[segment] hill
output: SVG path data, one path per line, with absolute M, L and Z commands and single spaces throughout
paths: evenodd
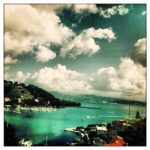
M 54 107 L 59 108 L 69 106 L 80 106 L 80 103 L 63 100 L 61 100 L 58 98 L 57 98 L 50 93 L 34 85 L 26 85 L 23 83 L 14 82 L 14 83 L 11 81 L 6 81 L 5 79 L 4 84 L 4 88 L 5 106 L 6 104 L 9 105 L 14 106 L 18 104 L 22 105 L 23 106 L 39 106 L 50 107 Z
M 56 97 L 62 99 L 70 100 L 71 101 L 85 103 L 89 102 L 90 104 L 90 102 L 93 103 L 115 103 L 120 104 L 135 105 L 146 106 L 146 103 L 141 101 L 132 100 L 128 100 L 120 98 L 106 97 L 102 96 L 90 95 L 71 95 L 63 94 L 53 91 L 50 92 Z

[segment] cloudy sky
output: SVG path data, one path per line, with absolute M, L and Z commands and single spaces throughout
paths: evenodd
M 5 74 L 5 79 L 8 80 L 34 84 L 39 86 L 49 91 L 54 91 L 71 94 L 92 94 L 140 100 L 145 101 L 146 71 L 146 6 L 142 4 L 114 5 L 103 5 L 88 4 L 81 5 L 77 4 L 51 5 L 9 5 L 4 5 L 4 17 L 5 21 L 4 42 L 5 48 L 4 52 Z

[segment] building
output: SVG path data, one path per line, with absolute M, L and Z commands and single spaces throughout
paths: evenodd
M 98 135 L 102 135 L 107 134 L 107 130 L 108 131 L 106 127 L 104 126 L 100 127 L 102 126 L 96 126 L 97 134 Z
M 4 101 L 6 102 L 10 102 L 11 101 L 10 97 L 4 97 Z
M 125 140 L 121 137 L 116 135 L 117 136 L 112 136 L 112 141 L 109 143 L 103 145 L 105 146 L 128 146 L 128 143 L 124 141 Z

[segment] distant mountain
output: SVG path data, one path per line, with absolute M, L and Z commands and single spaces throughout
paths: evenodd
M 59 107 L 74 106 L 80 106 L 80 103 L 78 102 L 74 102 L 63 100 L 59 100 L 61 99 L 57 98 L 50 93 L 34 85 L 26 85 L 23 83 L 14 82 L 14 83 L 11 81 L 6 81 L 5 79 L 4 84 L 4 96 L 5 102 L 4 104 L 15 106 L 15 105 L 19 104 L 23 106 L 35 106 L 54 107 L 61 108 Z
M 146 103 L 144 102 L 132 100 L 128 100 L 119 98 L 107 97 L 102 96 L 90 95 L 71 95 L 63 94 L 53 91 L 50 92 L 56 97 L 62 99 L 70 100 L 71 101 L 85 103 L 89 102 L 94 103 L 111 103 L 124 104 L 137 105 L 146 106 Z
M 20 104 L 24 106 L 24 105 L 33 106 L 50 106 L 60 108 L 58 107 L 75 106 L 79 106 L 82 104 L 90 103 L 111 103 L 137 105 L 146 106 L 146 104 L 147 103 L 133 100 L 127 100 L 119 98 L 106 97 L 93 95 L 71 95 L 63 94 L 53 91 L 48 92 L 34 85 L 26 85 L 23 83 L 14 82 L 5 80 L 4 83 L 4 90 L 5 104 L 15 105 L 19 103 Z

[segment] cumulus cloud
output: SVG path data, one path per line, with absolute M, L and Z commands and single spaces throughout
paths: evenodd
M 56 57 L 56 53 L 55 53 L 51 50 L 44 46 L 39 46 L 38 49 L 37 53 L 36 51 L 36 56 L 35 56 L 37 61 L 42 62 L 46 62 L 55 58 Z
M 115 39 L 116 39 L 115 34 L 112 30 L 111 28 L 101 29 L 100 27 L 99 29 L 89 28 L 90 29 L 83 30 L 80 34 L 76 36 L 68 42 L 61 48 L 60 52 L 60 56 L 64 57 L 67 56 L 75 58 L 77 56 L 83 54 L 88 54 L 89 56 L 95 53 L 99 50 L 100 50 L 100 46 L 97 44 L 95 42 L 94 38 L 100 39 L 105 39 L 109 41 L 109 42 Z
M 124 15 L 128 13 L 129 13 L 129 9 L 124 6 L 126 5 L 119 5 L 117 8 L 118 15 Z
M 8 56 L 5 57 L 4 60 L 5 65 L 13 64 L 17 63 L 18 60 L 13 58 L 12 57 L 8 55 Z
M 122 58 L 118 70 L 112 67 L 102 68 L 98 69 L 98 71 L 91 77 L 90 82 L 93 89 L 99 91 L 118 92 L 120 93 L 120 96 L 127 97 L 129 96 L 131 99 L 131 96 L 135 98 L 133 99 L 140 99 L 138 98 L 144 99 L 145 94 L 146 70 L 143 66 L 139 65 L 141 64 L 136 64 L 129 58 Z
M 51 90 L 63 93 L 68 93 L 81 94 L 86 93 L 100 94 L 106 96 L 123 97 L 123 98 L 140 100 L 145 99 L 146 83 L 146 68 L 139 64 L 137 64 L 130 58 L 122 58 L 119 66 L 118 69 L 113 68 L 115 67 L 99 68 L 92 76 L 81 73 L 74 70 L 69 70 L 66 66 L 59 64 L 55 67 L 46 67 L 42 68 L 36 72 L 31 74 L 30 72 L 25 73 L 21 71 L 17 71 L 17 73 L 12 76 L 9 75 L 8 70 L 7 66 L 5 69 L 6 70 L 5 79 L 21 82 L 25 82 L 29 80 L 34 84 L 36 84 L 45 89 L 50 90 Z M 89 76 L 90 80 L 88 81 L 86 80 Z
M 51 43 L 61 44 L 74 34 L 72 30 L 62 24 L 60 19 L 56 14 L 54 11 L 46 12 L 48 11 L 42 11 L 33 7 L 30 5 L 5 5 L 5 38 L 4 36 L 5 44 L 5 51 L 6 55 L 11 55 L 16 57 L 17 56 L 26 53 L 31 52 L 34 46 L 40 43 L 40 44 Z
M 41 69 L 37 72 L 32 75 L 32 80 L 38 84 L 39 85 L 47 89 L 56 91 L 61 92 L 69 92 L 71 93 L 76 92 L 76 93 L 88 90 L 89 86 L 86 82 L 82 81 L 81 79 L 83 76 L 83 74 L 76 71 L 70 70 L 65 67 L 67 66 L 61 65 L 60 64 L 53 68 L 51 68 L 45 67 Z
M 4 36 L 5 46 L 5 54 L 10 55 L 16 58 L 19 55 L 26 53 L 32 52 L 34 46 L 39 44 L 39 43 L 43 45 L 49 43 L 53 43 L 61 45 L 66 43 L 61 50 L 61 56 L 65 56 L 69 52 L 70 57 L 75 57 L 81 54 L 87 54 L 91 55 L 96 52 L 100 49 L 99 45 L 95 43 L 94 38 L 104 39 L 111 40 L 114 38 L 114 33 L 109 29 L 102 29 L 104 30 L 100 29 L 93 31 L 93 34 L 91 36 L 83 32 L 92 32 L 93 29 L 86 30 L 81 33 L 81 35 L 75 36 L 75 33 L 69 28 L 63 24 L 57 14 L 57 12 L 67 8 L 73 10 L 77 13 L 81 13 L 85 11 L 92 13 L 98 13 L 103 16 L 107 16 L 108 14 L 112 14 L 107 17 L 117 14 L 122 15 L 128 12 L 124 5 L 114 6 L 111 8 L 103 10 L 101 7 L 98 7 L 94 4 L 67 4 L 63 5 L 5 5 L 5 32 Z M 80 39 L 83 43 L 83 47 L 81 44 Z M 35 59 L 39 53 L 39 50 L 36 55 Z M 77 52 L 74 51 L 77 46 Z
M 143 39 L 138 39 L 136 43 L 134 44 L 134 48 L 131 53 L 131 56 L 134 61 L 139 63 L 143 65 L 144 66 L 146 66 L 146 42 L 147 42 L 146 38 L 141 38 Z
M 13 74 L 9 72 L 10 68 L 9 66 L 6 66 L 4 67 L 5 71 L 4 78 L 5 80 L 9 80 L 14 82 L 15 81 L 20 82 L 24 82 L 28 80 L 29 79 L 31 79 L 31 73 L 27 72 L 27 73 L 22 72 L 24 71 L 20 71 L 20 70 Z
M 23 73 L 22 71 L 18 71 L 16 74 L 15 78 L 13 79 L 16 81 L 23 82 L 28 79 L 29 79 L 31 75 L 28 71 L 28 73 Z
M 78 72 L 74 70 L 70 70 L 64 65 L 58 64 L 57 66 L 52 68 L 50 67 L 46 67 L 42 68 L 36 72 L 32 73 L 28 72 L 26 73 L 22 71 L 18 71 L 14 74 L 9 74 L 9 66 L 5 67 L 5 80 L 8 80 L 20 82 L 27 82 L 29 81 L 33 83 L 33 84 L 37 84 L 38 86 L 43 88 L 49 90 L 55 91 L 63 93 L 70 93 L 75 94 L 88 93 L 91 87 L 88 82 L 84 81 L 85 74 Z
M 10 68 L 9 66 L 4 66 L 4 78 L 5 80 L 9 80 L 9 76 L 10 76 L 8 72 Z
M 128 8 L 124 5 L 119 5 L 104 9 L 104 8 L 100 6 L 101 7 L 98 7 L 94 4 L 77 4 L 73 5 L 73 7 L 69 7 L 73 9 L 75 13 L 80 14 L 84 12 L 87 12 L 95 14 L 97 13 L 101 16 L 105 18 L 110 18 L 115 15 L 125 15 L 129 13 L 129 8 Z
M 117 5 L 119 6 L 114 6 L 110 8 L 104 9 L 101 7 L 99 9 L 99 14 L 105 18 L 110 18 L 115 15 L 124 15 L 128 14 L 129 10 L 129 9 L 124 6 L 126 5 Z
M 124 91 L 125 90 L 133 92 L 138 93 L 144 94 L 145 90 L 146 71 L 146 69 L 140 65 L 139 64 L 135 64 L 130 58 L 123 58 L 122 57 L 121 62 L 119 66 L 118 74 L 117 75 L 118 79 L 116 80 L 116 84 L 117 82 L 119 86 L 117 87 L 113 86 L 113 84 L 112 83 L 112 88 L 116 90 L 119 90 L 120 89 Z
M 41 11 L 45 11 L 49 12 L 52 11 L 59 12 L 66 8 L 70 8 L 69 9 L 73 7 L 73 5 L 71 4 L 54 4 L 50 5 L 46 4 L 39 5 L 41 4 L 33 4 L 32 7 L 34 7 Z
M 73 8 L 76 13 L 84 13 L 82 12 L 87 11 L 93 13 L 97 13 L 98 11 L 98 9 L 95 4 L 75 4 L 74 3 Z
M 9 70 L 6 70 L 5 75 L 5 80 L 15 81 L 20 82 L 24 82 L 29 79 L 31 78 L 31 73 L 27 72 L 28 73 L 25 73 L 19 70 L 20 71 L 18 71 L 14 74 L 9 74 Z
M 107 68 L 102 68 L 98 69 L 98 70 L 90 79 L 91 84 L 94 89 L 102 91 L 106 91 L 111 89 L 110 84 L 110 80 L 114 78 L 115 76 L 116 78 L 116 71 L 113 67 L 109 67 Z
M 94 14 L 98 13 L 101 16 L 105 18 L 110 18 L 115 15 L 125 15 L 129 13 L 129 8 L 128 8 L 124 5 L 119 5 L 110 7 L 105 9 L 100 6 L 101 7 L 97 7 L 96 4 L 61 4 L 61 5 L 56 4 L 54 5 L 31 5 L 34 7 L 40 9 L 38 10 L 47 11 L 53 11 L 60 12 L 64 9 L 69 9 L 73 10 L 76 14 L 81 14 L 85 12 L 93 13 Z

